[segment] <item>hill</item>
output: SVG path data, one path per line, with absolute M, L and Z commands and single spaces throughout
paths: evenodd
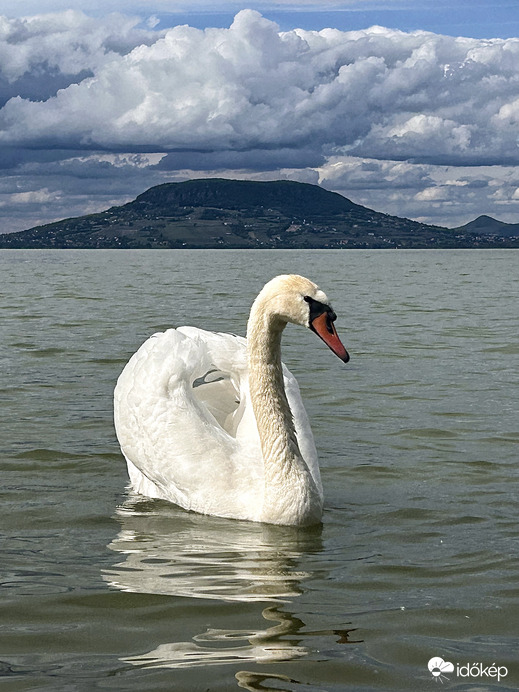
M 519 238 L 519 224 L 509 224 L 495 219 L 486 215 L 482 215 L 463 226 L 453 229 L 456 233 L 468 233 L 480 235 L 485 235 L 498 236 L 508 238 L 514 237 Z
M 125 205 L 114 207 L 103 212 L 56 222 L 16 233 L 0 235 L 0 248 L 302 248 L 441 248 L 503 245 L 503 241 L 492 237 L 482 240 L 466 231 L 462 233 L 380 213 L 354 203 L 341 195 L 326 190 L 318 186 L 286 180 L 265 182 L 218 179 L 200 179 L 177 183 L 168 183 L 153 187 Z

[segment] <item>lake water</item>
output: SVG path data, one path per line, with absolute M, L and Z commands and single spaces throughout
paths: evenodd
M 517 690 L 519 686 L 519 624 L 518 491 L 519 253 L 515 251 L 221 251 L 0 251 L 1 381 L 2 420 L 1 455 L 0 683 L 2 691 L 182 691 L 277 690 L 307 692 L 434 690 Z M 337 328 L 352 358 L 345 366 L 311 332 L 289 325 L 284 336 L 284 360 L 299 380 L 319 452 L 326 500 L 322 527 L 310 529 L 272 527 L 194 515 L 167 504 L 129 496 L 125 465 L 112 430 L 112 398 L 115 381 L 128 358 L 152 332 L 185 324 L 244 334 L 249 305 L 263 283 L 277 273 L 305 273 L 327 292 L 338 315 Z M 437 656 L 448 663 L 429 672 L 428 662 Z

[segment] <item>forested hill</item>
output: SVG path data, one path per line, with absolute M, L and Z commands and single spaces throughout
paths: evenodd
M 95 214 L 59 221 L 16 233 L 0 235 L 0 248 L 251 248 L 396 248 L 519 247 L 519 238 L 504 238 L 473 233 L 466 229 L 450 230 L 380 213 L 356 204 L 339 194 L 328 191 L 318 186 L 286 180 L 265 182 L 221 179 L 198 179 L 179 183 L 167 183 L 151 188 L 129 203 Z

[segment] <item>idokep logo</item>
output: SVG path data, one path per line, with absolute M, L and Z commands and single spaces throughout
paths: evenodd
M 486 667 L 483 663 L 468 663 L 464 664 L 456 663 L 456 667 L 452 662 L 446 661 L 440 657 L 432 657 L 428 663 L 428 668 L 435 681 L 443 682 L 450 679 L 446 674 L 456 672 L 456 677 L 467 678 L 483 678 L 481 679 L 495 678 L 499 681 L 508 674 L 508 669 L 504 666 L 498 666 L 494 663 Z
M 443 680 L 447 680 L 449 679 L 444 673 L 452 673 L 454 670 L 454 663 L 445 661 L 440 657 L 434 657 L 429 660 L 428 664 L 428 668 L 432 675 L 435 680 L 443 683 Z

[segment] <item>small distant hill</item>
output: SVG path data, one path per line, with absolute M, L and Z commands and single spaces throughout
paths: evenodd
M 293 181 L 245 181 L 222 179 L 199 179 L 178 183 L 168 183 L 153 187 L 125 205 L 113 207 L 103 212 L 64 220 L 15 233 L 0 235 L 0 248 L 244 248 L 446 248 L 503 245 L 503 240 L 489 236 L 484 240 L 468 231 L 459 232 L 380 213 L 354 203 L 343 196 L 317 186 Z
M 463 226 L 453 229 L 457 233 L 469 233 L 477 235 L 482 235 L 499 236 L 505 238 L 510 238 L 514 237 L 519 238 L 519 224 L 511 224 L 500 221 L 486 215 L 482 215 Z

